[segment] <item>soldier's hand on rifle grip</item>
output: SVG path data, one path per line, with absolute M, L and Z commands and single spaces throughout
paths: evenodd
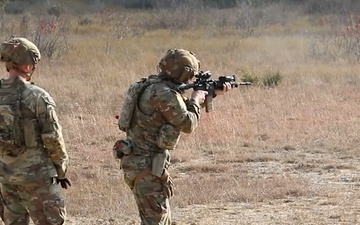
M 200 104 L 204 103 L 206 96 L 208 93 L 207 91 L 199 90 L 195 90 L 197 91 L 193 91 L 191 95 L 191 99 L 196 102 L 196 103 L 200 105 Z
M 215 92 L 215 95 L 221 95 L 226 94 L 224 93 L 232 89 L 232 87 L 231 83 L 227 82 L 226 81 L 223 85 L 223 89 L 221 90 L 217 89 L 213 92 Z

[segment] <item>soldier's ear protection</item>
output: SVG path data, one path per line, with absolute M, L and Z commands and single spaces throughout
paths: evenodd
M 189 54 L 186 56 L 185 57 L 189 63 L 189 64 L 184 66 L 182 74 L 179 76 L 179 80 L 183 82 L 187 82 L 191 80 L 200 69 L 200 61 L 196 59 L 194 52 L 188 51 Z
M 185 67 L 184 65 L 183 73 L 178 77 L 179 81 L 186 82 L 190 81 L 194 76 L 195 74 L 195 72 L 193 68 L 187 65 Z
M 200 63 L 192 52 L 182 49 L 177 49 L 173 48 L 175 49 L 169 49 L 165 55 L 160 61 L 159 63 L 159 67 L 162 71 L 166 72 L 169 76 L 181 82 L 186 82 L 190 80 L 195 74 L 199 70 L 200 64 Z

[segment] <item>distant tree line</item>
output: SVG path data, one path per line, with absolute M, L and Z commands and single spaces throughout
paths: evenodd
M 153 8 L 157 7 L 161 5 L 165 7 L 170 6 L 186 4 L 194 4 L 200 5 L 205 7 L 220 8 L 230 8 L 235 7 L 242 4 L 246 4 L 254 7 L 259 6 L 276 3 L 285 3 L 300 4 L 309 6 L 313 11 L 318 11 L 325 10 L 347 6 L 355 4 L 359 4 L 359 0 L 101 0 L 86 0 L 90 4 L 96 2 L 102 2 L 112 4 L 116 4 L 120 5 L 124 7 L 135 8 Z
M 321 13 L 341 11 L 360 10 L 360 0 L 0 0 L 0 4 L 2 2 L 12 8 L 24 7 L 25 8 L 34 4 L 39 5 L 55 5 L 61 7 L 61 3 L 67 3 L 67 5 L 74 3 L 82 3 L 90 7 L 95 5 L 97 6 L 101 5 L 106 6 L 119 6 L 125 8 L 145 9 L 164 8 L 172 8 L 185 5 L 189 5 L 196 8 L 231 8 L 246 4 L 252 7 L 259 7 L 277 3 L 288 4 L 292 4 L 303 7 L 308 13 Z M 5 10 L 6 12 L 6 5 Z

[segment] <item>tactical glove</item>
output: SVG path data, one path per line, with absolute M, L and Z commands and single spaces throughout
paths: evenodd
M 71 181 L 67 178 L 61 178 L 63 179 L 56 178 L 56 183 L 59 184 L 60 182 L 61 187 L 65 189 L 68 189 L 66 188 L 71 187 Z

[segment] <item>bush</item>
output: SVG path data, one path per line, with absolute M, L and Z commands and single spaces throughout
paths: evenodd
M 84 26 L 91 25 L 93 24 L 93 20 L 88 18 L 79 18 L 78 23 L 80 26 Z
M 69 50 L 70 46 L 68 42 L 68 33 L 69 27 L 67 22 L 59 20 L 55 15 L 43 14 L 39 19 L 39 24 L 36 30 L 33 35 L 34 42 L 38 47 L 43 56 L 50 58 L 60 57 L 64 54 Z
M 259 82 L 259 78 L 254 71 L 246 70 L 247 69 L 242 69 L 242 76 L 241 81 L 244 82 L 251 82 L 253 84 L 258 84 Z
M 278 72 L 272 72 L 268 74 L 265 75 L 262 79 L 262 84 L 266 87 L 274 87 L 279 85 L 283 79 L 283 76 L 280 71 L 276 71 Z
M 335 61 L 340 59 L 352 61 L 356 60 L 360 64 L 360 37 L 359 39 L 360 31 L 360 14 L 345 14 L 347 15 L 328 16 L 326 17 L 324 16 L 319 19 L 319 24 L 324 27 L 326 32 L 319 33 L 318 35 L 309 46 L 309 52 L 312 57 L 316 59 L 320 59 L 331 60 Z

